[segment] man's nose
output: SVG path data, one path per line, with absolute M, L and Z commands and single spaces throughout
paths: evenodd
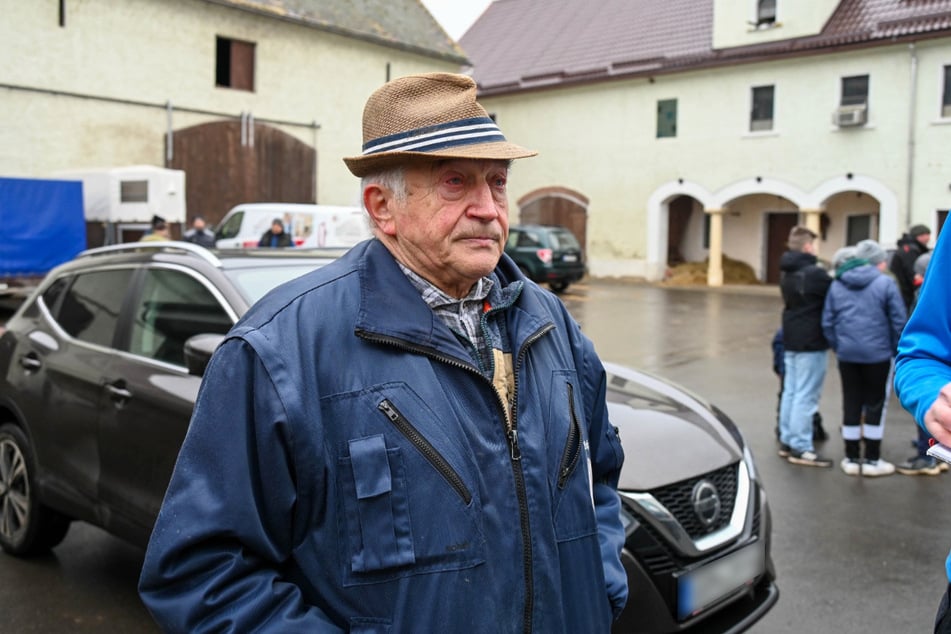
M 498 217 L 501 211 L 499 202 L 494 195 L 491 186 L 487 183 L 481 183 L 473 187 L 469 195 L 469 202 L 467 212 L 470 216 L 488 220 Z

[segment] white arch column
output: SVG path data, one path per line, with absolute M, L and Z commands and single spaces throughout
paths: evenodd
M 800 213 L 802 217 L 803 224 L 817 235 L 821 237 L 821 215 L 824 210 L 820 208 L 800 208 Z M 816 250 L 816 254 L 818 255 L 821 238 L 816 240 L 815 244 Z
M 723 268 L 722 264 L 723 246 L 723 215 L 726 209 L 722 208 L 705 208 L 704 213 L 709 215 L 709 241 L 708 264 L 707 280 L 708 286 L 715 287 L 721 287 L 723 284 Z

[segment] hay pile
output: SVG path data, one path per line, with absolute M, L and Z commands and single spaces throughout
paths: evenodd
M 661 284 L 673 286 L 707 285 L 707 278 L 708 260 L 701 262 L 686 262 L 669 268 Z M 762 284 L 756 277 L 752 268 L 744 262 L 732 259 L 724 254 L 722 258 L 724 284 Z

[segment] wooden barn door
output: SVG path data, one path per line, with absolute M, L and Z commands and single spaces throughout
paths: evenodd
M 168 167 L 186 171 L 186 208 L 189 221 L 197 215 L 202 215 L 211 224 L 217 224 L 229 209 L 239 203 L 254 202 L 316 203 L 315 178 L 316 150 L 285 132 L 265 124 L 253 123 L 253 131 L 246 129 L 242 135 L 242 122 L 229 120 L 198 125 L 174 132 L 173 158 Z
M 520 208 L 520 224 L 529 224 L 552 225 L 564 227 L 573 233 L 584 249 L 586 245 L 586 209 L 571 199 L 557 196 L 546 196 L 533 200 Z

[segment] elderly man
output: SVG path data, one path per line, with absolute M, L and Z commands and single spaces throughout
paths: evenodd
M 624 454 L 607 416 L 604 370 L 591 344 L 556 297 L 525 279 L 503 251 L 508 229 L 508 162 L 535 154 L 508 141 L 477 101 L 475 83 L 463 75 L 431 74 L 394 79 L 370 96 L 363 115 L 363 155 L 344 159 L 352 173 L 362 178 L 363 199 L 377 238 L 359 244 L 334 263 L 278 288 L 245 315 L 218 349 L 207 370 L 194 415 L 147 552 L 140 583 L 141 596 L 160 625 L 168 631 L 445 632 L 607 632 L 626 601 L 627 587 L 619 556 L 623 540 L 616 486 Z

